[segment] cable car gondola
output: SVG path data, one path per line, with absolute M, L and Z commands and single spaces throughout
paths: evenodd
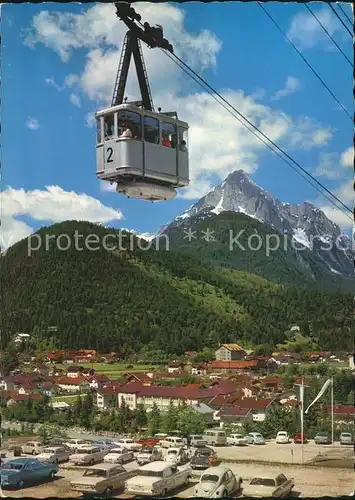
M 172 200 L 176 195 L 176 189 L 188 186 L 189 181 L 188 134 L 188 124 L 178 119 L 177 112 L 168 112 L 154 111 L 152 99 L 140 41 L 141 39 L 151 48 L 161 46 L 156 39 L 148 40 L 146 31 L 138 27 L 133 20 L 124 15 L 127 11 L 127 3 L 116 3 L 117 14 L 130 28 L 125 37 L 115 83 L 111 107 L 99 111 L 95 114 L 97 125 L 97 177 L 101 180 L 117 184 L 116 191 L 130 198 L 137 198 L 152 201 Z M 132 54 L 134 59 L 142 100 L 127 103 L 124 94 Z M 166 39 L 163 45 L 172 53 L 173 49 Z

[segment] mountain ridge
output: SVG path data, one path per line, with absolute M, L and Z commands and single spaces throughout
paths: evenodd
M 294 204 L 282 202 L 258 185 L 242 170 L 237 170 L 227 176 L 225 180 L 191 206 L 163 229 L 162 233 L 167 233 L 172 229 L 182 226 L 187 226 L 190 220 L 195 220 L 196 216 L 205 217 L 210 213 L 219 215 L 224 212 L 242 213 L 269 226 L 275 230 L 278 235 L 288 235 L 300 245 L 307 248 L 313 252 L 318 260 L 326 265 L 328 273 L 341 275 L 347 278 L 351 278 L 355 276 L 353 263 L 354 255 L 350 238 L 319 209 L 307 201 L 299 204 Z

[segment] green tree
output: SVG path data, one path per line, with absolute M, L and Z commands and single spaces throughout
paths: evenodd
M 154 403 L 151 410 L 148 415 L 148 431 L 150 436 L 154 436 L 155 434 L 159 432 L 161 425 L 161 414 L 159 409 L 156 404 L 157 403 Z
M 145 411 L 144 405 L 140 404 L 139 404 L 135 412 L 135 421 L 138 428 L 140 430 L 147 425 L 148 421 L 146 410 Z
M 180 410 L 178 415 L 177 428 L 185 438 L 192 434 L 202 434 L 207 426 L 204 417 L 200 414 L 189 407 L 185 407 Z
M 95 407 L 93 402 L 93 398 L 91 394 L 86 394 L 83 399 L 80 410 L 80 425 L 86 429 L 90 429 L 92 426 L 95 411 Z
M 17 349 L 13 343 L 9 343 L 6 349 L 2 353 L 0 361 L 0 370 L 2 375 L 5 376 L 9 375 L 9 373 L 19 367 L 19 354 Z

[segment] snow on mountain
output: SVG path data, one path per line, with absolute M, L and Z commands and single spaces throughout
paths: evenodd
M 243 170 L 237 170 L 227 176 L 225 180 L 173 221 L 168 227 L 177 227 L 182 224 L 186 225 L 191 217 L 199 215 L 200 217 L 215 214 L 219 214 L 224 211 L 232 211 L 242 213 L 269 225 L 277 232 L 281 234 L 289 234 L 299 245 L 294 248 L 298 250 L 300 245 L 316 254 L 319 259 L 326 264 L 330 271 L 334 273 L 340 273 L 347 276 L 354 276 L 353 259 L 354 255 L 350 238 L 342 232 L 336 224 L 327 218 L 323 212 L 310 203 L 293 204 L 282 202 L 256 184 Z

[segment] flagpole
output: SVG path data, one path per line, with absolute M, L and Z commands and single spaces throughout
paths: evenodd
M 334 445 L 334 390 L 333 383 L 334 385 L 333 375 L 331 378 L 331 417 L 332 435 L 332 445 Z
M 301 395 L 301 443 L 301 462 L 303 465 L 304 461 L 304 380 L 302 376 Z

